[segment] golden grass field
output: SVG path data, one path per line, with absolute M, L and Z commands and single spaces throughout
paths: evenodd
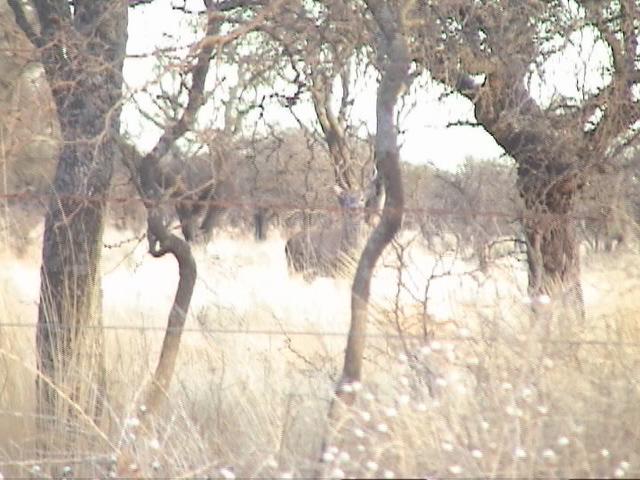
M 373 306 L 365 376 L 355 407 L 340 426 L 322 455 L 326 476 L 453 478 L 516 477 L 640 477 L 639 423 L 640 419 L 640 329 L 636 318 L 640 301 L 640 263 L 635 253 L 583 254 L 583 279 L 588 319 L 583 326 L 554 321 L 549 335 L 529 324 L 524 263 L 508 258 L 496 261 L 486 276 L 452 254 L 434 255 L 408 232 L 399 243 L 405 250 L 389 248 L 373 282 Z M 136 461 L 149 477 L 307 478 L 316 471 L 333 384 L 339 376 L 349 319 L 349 280 L 320 278 L 310 284 L 287 271 L 282 239 L 277 233 L 261 244 L 235 233 L 221 234 L 206 247 L 195 247 L 199 276 L 168 405 L 157 425 L 157 437 L 138 447 Z M 174 259 L 153 259 L 145 253 L 146 243 L 128 242 L 103 251 L 104 316 L 108 372 L 108 418 L 102 433 L 118 446 L 126 436 L 135 399 L 154 368 L 177 279 L 177 268 Z M 58 458 L 38 459 L 33 454 L 34 435 L 35 329 L 39 282 L 39 247 L 37 239 L 18 257 L 5 249 L 0 257 L 0 315 L 3 325 L 0 339 L 0 470 L 5 478 L 45 476 L 47 461 L 79 472 L 88 465 L 108 465 L 114 452 L 98 440 L 82 451 L 66 452 Z M 132 235 L 108 230 L 104 243 L 115 244 Z M 76 425 L 95 437 L 88 425 Z M 423 311 L 428 282 L 427 316 Z

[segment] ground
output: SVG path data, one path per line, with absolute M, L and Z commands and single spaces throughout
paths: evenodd
M 427 250 L 413 232 L 404 232 L 400 244 L 411 244 L 401 259 L 397 249 L 389 248 L 374 280 L 372 317 L 365 375 L 358 402 L 323 454 L 326 475 L 391 476 L 638 476 L 640 465 L 635 428 L 639 415 L 637 368 L 640 332 L 634 321 L 638 300 L 638 261 L 634 253 L 584 255 L 583 279 L 588 316 L 584 325 L 567 326 L 555 320 L 550 335 L 542 336 L 528 317 L 525 264 L 511 257 L 498 260 L 486 275 L 451 253 L 438 255 Z M 157 426 L 157 438 L 137 450 L 138 462 L 157 476 L 187 475 L 191 472 L 222 476 L 303 476 L 315 471 L 328 405 L 340 369 L 349 319 L 349 279 L 318 278 L 311 283 L 287 271 L 283 238 L 275 232 L 262 244 L 233 231 L 218 235 L 208 246 L 195 247 L 199 276 L 166 413 Z M 104 244 L 120 246 L 105 249 L 102 263 L 109 391 L 107 423 L 100 428 L 116 443 L 125 438 L 133 401 L 154 367 L 178 277 L 174 259 L 154 259 L 145 253 L 145 243 L 127 242 L 133 234 L 107 230 Z M 40 254 L 37 241 L 19 258 L 6 250 L 0 259 L 0 316 L 4 323 L 0 340 L 0 370 L 5 388 L 0 393 L 0 472 L 7 474 L 31 472 L 40 463 L 33 456 L 34 323 L 37 317 Z M 72 452 L 60 461 L 78 469 L 111 453 L 98 443 L 94 452 Z

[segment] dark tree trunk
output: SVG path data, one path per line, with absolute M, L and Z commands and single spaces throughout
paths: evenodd
M 529 274 L 528 290 L 531 297 L 535 317 L 550 320 L 552 316 L 566 320 L 584 318 L 584 307 L 580 282 L 579 253 L 574 216 L 574 200 L 587 175 L 582 160 L 587 154 L 579 149 L 580 145 L 564 145 L 562 133 L 554 128 L 526 90 L 520 76 L 504 72 L 488 76 L 486 83 L 474 98 L 476 117 L 504 150 L 512 156 L 517 164 L 518 188 L 524 203 L 523 228 L 525 233 Z M 526 122 L 507 121 L 513 118 L 527 118 Z
M 34 2 L 40 30 L 29 25 L 20 1 L 10 0 L 18 24 L 38 49 L 55 104 L 63 141 L 45 224 L 41 273 L 40 299 L 36 340 L 39 375 L 37 382 L 37 404 L 42 450 L 57 448 L 68 450 L 78 440 L 72 430 L 76 427 L 69 417 L 83 418 L 90 423 L 100 418 L 104 397 L 105 369 L 101 321 L 101 291 L 99 265 L 105 210 L 104 197 L 109 188 L 113 169 L 114 137 L 119 134 L 122 70 L 127 38 L 127 3 L 102 0 L 76 3 L 73 12 L 67 2 Z M 92 430 L 85 425 L 77 431 Z
M 256 241 L 266 241 L 267 217 L 267 209 L 260 207 L 254 212 L 254 236 Z
M 518 183 L 526 208 L 524 214 L 523 223 L 527 252 L 529 284 L 528 289 L 536 319 L 545 319 L 544 328 L 549 328 L 552 315 L 562 321 L 564 326 L 583 321 L 585 313 L 580 276 L 579 247 L 574 210 L 574 201 L 579 185 L 576 176 L 567 172 L 563 174 L 550 176 L 549 169 L 542 176 L 530 168 L 525 168 L 525 163 L 521 162 L 518 169 Z

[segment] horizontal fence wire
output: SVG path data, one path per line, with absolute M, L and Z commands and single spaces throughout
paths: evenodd
M 92 203 L 99 204 L 105 203 L 120 204 L 137 203 L 148 207 L 156 205 L 171 206 L 189 206 L 231 208 L 246 210 L 267 209 L 275 211 L 308 211 L 323 212 L 331 214 L 339 214 L 343 211 L 341 207 L 317 203 L 287 202 L 272 202 L 261 200 L 194 199 L 190 198 L 163 198 L 158 201 L 146 199 L 139 196 L 86 195 L 74 194 L 51 194 L 31 192 L 0 193 L 0 201 L 24 203 L 54 200 L 57 202 L 65 200 L 87 205 Z M 470 208 L 405 207 L 400 210 L 407 214 L 419 214 L 432 217 L 467 217 L 471 215 L 475 218 L 504 218 L 513 220 L 534 219 L 538 220 L 543 219 L 563 221 L 567 219 L 578 221 L 593 221 L 602 219 L 601 215 L 580 214 L 576 213 L 565 214 L 519 209 L 515 211 L 485 210 Z M 361 207 L 362 212 L 375 213 L 381 210 L 376 207 Z
M 435 343 L 517 343 L 558 344 L 556 345 L 627 347 L 636 348 L 640 347 L 640 342 L 616 340 L 590 339 L 566 339 L 542 338 L 517 338 L 524 336 L 515 334 L 510 339 L 505 336 L 499 337 L 480 337 L 471 335 L 426 337 L 422 334 L 408 333 L 394 333 L 375 332 L 362 334 L 358 336 L 369 338 L 399 340 L 421 340 L 427 345 Z M 348 337 L 349 331 L 296 330 L 277 329 L 260 329 L 193 327 L 172 327 L 137 325 L 82 325 L 70 327 L 47 325 L 48 330 L 65 331 L 82 329 L 91 330 L 97 330 L 153 332 L 180 331 L 184 333 L 194 333 L 224 335 L 268 336 L 279 336 L 288 337 L 301 336 L 324 337 Z M 0 328 L 15 328 L 34 329 L 38 328 L 37 323 L 0 322 Z
M 312 210 L 335 214 L 341 214 L 341 208 L 319 204 L 309 204 L 302 206 L 298 203 L 270 202 L 260 201 L 202 200 L 183 198 L 165 198 L 159 203 L 171 205 L 181 204 L 246 209 L 266 208 L 277 211 L 291 211 Z M 521 211 L 513 212 L 467 209 L 451 209 L 427 207 L 407 207 L 402 210 L 407 213 L 446 217 L 465 216 L 472 214 L 474 218 L 483 217 L 498 217 L 522 220 L 528 216 L 539 219 L 542 215 L 548 218 L 570 218 L 576 220 L 592 220 L 601 218 L 588 215 L 562 215 Z M 0 194 L 0 201 L 11 202 L 29 202 L 56 199 L 66 199 L 87 204 L 108 202 L 117 204 L 140 203 L 148 206 L 154 203 L 137 196 L 91 196 L 72 194 L 56 194 L 25 191 Z M 348 331 L 339 331 L 231 328 L 183 327 L 182 332 L 222 335 L 281 336 L 348 337 Z M 615 341 L 596 339 L 573 340 L 565 339 L 539 338 L 532 341 L 543 344 L 587 345 L 640 348 L 640 342 Z M 82 325 L 71 327 L 48 325 L 49 329 L 69 330 L 70 328 L 111 330 L 122 331 L 162 332 L 171 331 L 172 327 L 141 325 Z M 402 339 L 429 341 L 424 334 L 371 332 L 362 335 L 367 338 Z M 466 336 L 438 336 L 436 341 L 457 342 L 497 342 L 497 338 Z M 39 326 L 35 323 L 5 322 L 0 321 L 0 328 L 15 328 L 34 329 Z M 144 234 L 112 245 L 105 244 L 105 248 L 114 248 L 132 241 L 142 241 Z M 373 207 L 370 211 L 379 211 Z

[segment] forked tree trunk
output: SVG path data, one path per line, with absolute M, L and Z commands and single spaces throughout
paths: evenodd
M 40 446 L 43 451 L 57 447 L 67 452 L 77 442 L 74 419 L 84 418 L 83 422 L 94 422 L 100 417 L 104 398 L 105 369 L 101 320 L 101 292 L 99 266 L 105 210 L 104 197 L 110 185 L 113 166 L 113 137 L 119 134 L 119 123 L 123 63 L 127 38 L 127 3 L 104 0 L 76 3 L 73 12 L 67 2 L 34 2 L 40 28 L 30 25 L 20 0 L 8 0 L 19 26 L 39 50 L 40 58 L 56 105 L 63 145 L 58 164 L 49 207 L 45 221 L 37 334 L 37 362 L 40 375 L 37 380 L 37 402 Z

